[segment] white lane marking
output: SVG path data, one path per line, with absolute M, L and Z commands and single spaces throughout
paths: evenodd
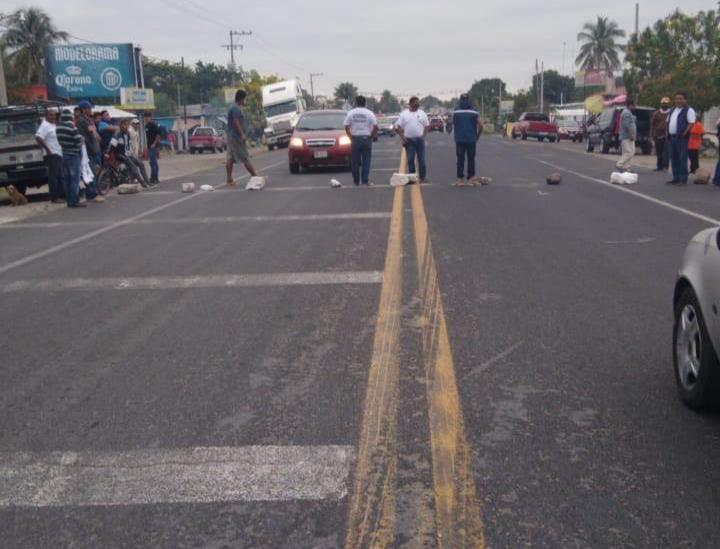
M 472 369 L 471 375 L 483 372 L 489 368 L 494 364 L 502 360 L 514 352 L 523 345 L 524 341 L 519 341 L 521 342 L 516 343 L 503 351 L 494 357 L 490 359 L 476 367 Z
M 190 194 L 166 204 L 161 205 L 136 215 L 95 230 L 46 249 L 29 255 L 0 267 L 0 274 L 7 272 L 42 258 L 53 254 L 111 231 L 115 230 L 139 220 L 197 197 L 203 194 Z M 272 165 L 266 166 L 257 171 L 263 171 L 285 162 L 283 161 Z M 238 179 L 244 179 L 250 176 L 246 175 Z M 220 187 L 225 186 L 223 183 Z
M 641 237 L 634 239 L 630 240 L 610 241 L 604 241 L 605 244 L 615 245 L 616 244 L 644 244 L 653 242 L 657 239 L 650 237 Z
M 235 288 L 260 287 L 360 284 L 382 284 L 383 276 L 382 271 L 352 271 L 350 272 L 309 272 L 220 275 L 170 276 L 134 277 L 31 279 L 21 280 L 0 285 L 0 292 L 5 293 L 23 292 L 28 290 L 49 292 L 71 290 L 161 290 L 184 289 Z
M 13 507 L 101 506 L 186 503 L 310 500 L 339 500 L 346 497 L 349 471 L 354 459 L 354 449 L 349 446 L 248 446 L 233 448 L 211 447 L 159 450 L 155 449 L 115 452 L 0 453 L 0 508 Z
M 362 212 L 360 213 L 326 214 L 289 215 L 265 216 L 234 216 L 220 217 L 149 219 L 138 220 L 132 225 L 192 224 L 235 223 L 248 222 L 316 221 L 339 220 L 385 219 L 390 217 L 390 212 Z M 113 224 L 111 222 L 72 221 L 74 222 L 30 223 L 20 223 L 7 226 L 0 225 L 0 231 L 13 229 L 70 227 L 79 226 L 95 226 Z
M 537 158 L 533 158 L 535 161 L 576 176 L 595 183 L 600 184 L 612 189 L 630 194 L 656 204 L 711 224 L 714 225 L 720 225 L 720 220 L 696 212 L 673 204 L 628 188 L 624 186 L 613 185 L 609 182 L 589 176 Z

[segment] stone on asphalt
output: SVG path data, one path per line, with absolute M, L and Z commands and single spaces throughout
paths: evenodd
M 550 185 L 557 185 L 561 183 L 562 179 L 562 178 L 561 174 L 557 173 L 551 173 L 546 179 L 547 184 Z
M 136 194 L 140 192 L 141 188 L 140 184 L 134 183 L 136 184 L 122 184 L 118 186 L 117 190 L 118 194 L 122 195 L 131 194 Z
M 184 183 L 181 185 L 181 189 L 183 193 L 193 193 L 195 190 L 195 183 L 191 182 L 186 182 L 188 183 Z

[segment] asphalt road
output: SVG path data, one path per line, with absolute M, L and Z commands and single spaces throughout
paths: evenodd
M 0 227 L 0 322 L 3 327 L 0 391 L 0 547 L 245 547 L 314 548 L 387 546 L 402 547 L 719 547 L 720 418 L 689 412 L 676 399 L 671 362 L 672 289 L 686 241 L 720 218 L 720 190 L 712 187 L 663 185 L 667 177 L 642 170 L 632 193 L 606 184 L 612 165 L 570 146 L 482 138 L 479 148 L 479 173 L 494 178 L 490 187 L 454 189 L 454 148 L 450 136 L 433 134 L 428 147 L 429 185 L 394 189 L 386 184 L 402 161 L 399 143 L 387 137 L 376 144 L 371 188 L 353 188 L 349 173 L 324 170 L 290 176 L 285 151 L 270 152 L 254 159 L 270 181 L 263 192 L 223 187 L 223 174 L 215 170 L 163 183 L 157 191 L 111 199 L 86 210 L 58 211 Z M 178 187 L 185 181 L 218 185 L 214 192 L 182 195 Z M 551 188 L 543 181 L 553 170 L 563 173 L 563 184 Z M 329 179 L 339 178 L 345 186 L 331 190 Z

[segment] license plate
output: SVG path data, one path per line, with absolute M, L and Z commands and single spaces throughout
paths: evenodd
M 327 159 L 328 157 L 328 152 L 326 151 L 315 151 L 314 154 L 314 158 L 317 159 Z

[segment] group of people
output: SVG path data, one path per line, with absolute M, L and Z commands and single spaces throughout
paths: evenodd
M 373 112 L 366 108 L 366 97 L 358 96 L 355 101 L 355 107 L 347 113 L 344 124 L 345 130 L 351 141 L 351 167 L 353 182 L 356 186 L 363 185 L 373 185 L 369 178 L 372 155 L 372 143 L 377 140 L 378 129 L 377 120 Z M 476 164 L 475 159 L 477 143 L 483 129 L 479 113 L 473 109 L 469 96 L 465 94 L 460 97 L 459 107 L 453 112 L 452 127 L 454 128 L 457 160 L 457 177 L 456 186 L 479 185 L 475 170 Z M 420 184 L 426 181 L 427 169 L 425 158 L 425 141 L 429 132 L 430 121 L 427 115 L 420 107 L 419 97 L 411 97 L 407 107 L 400 115 L 396 123 L 396 130 L 407 153 L 408 173 L 418 175 Z
M 682 90 L 675 93 L 673 107 L 669 97 L 662 98 L 659 110 L 655 111 L 651 120 L 650 136 L 653 140 L 657 159 L 655 171 L 664 172 L 671 168 L 672 178 L 667 184 L 679 186 L 688 184 L 689 174 L 696 174 L 700 167 L 700 151 L 706 130 L 698 114 L 688 103 L 688 94 Z M 635 106 L 634 101 L 629 97 L 621 114 L 619 136 L 621 143 L 621 157 L 616 166 L 623 171 L 629 170 L 635 153 L 635 144 L 637 137 L 637 124 L 634 116 Z M 720 187 L 720 162 L 718 162 L 712 182 Z M 717 127 L 718 136 L 720 137 L 720 120 L 718 120 Z
M 159 182 L 158 158 L 161 142 L 159 127 L 152 119 L 152 113 L 145 114 L 146 141 L 151 170 L 149 178 L 141 157 L 140 123 L 138 119 L 123 119 L 115 126 L 108 111 L 93 112 L 93 105 L 88 101 L 83 99 L 73 111 L 49 108 L 35 135 L 37 142 L 43 150 L 48 171 L 48 181 L 50 200 L 54 203 L 66 203 L 69 208 L 84 208 L 88 203 L 102 203 L 105 199 L 98 193 L 96 181 L 104 164 L 113 156 L 126 165 L 132 177 L 144 186 L 150 186 Z M 81 183 L 84 183 L 86 202 L 80 201 Z

